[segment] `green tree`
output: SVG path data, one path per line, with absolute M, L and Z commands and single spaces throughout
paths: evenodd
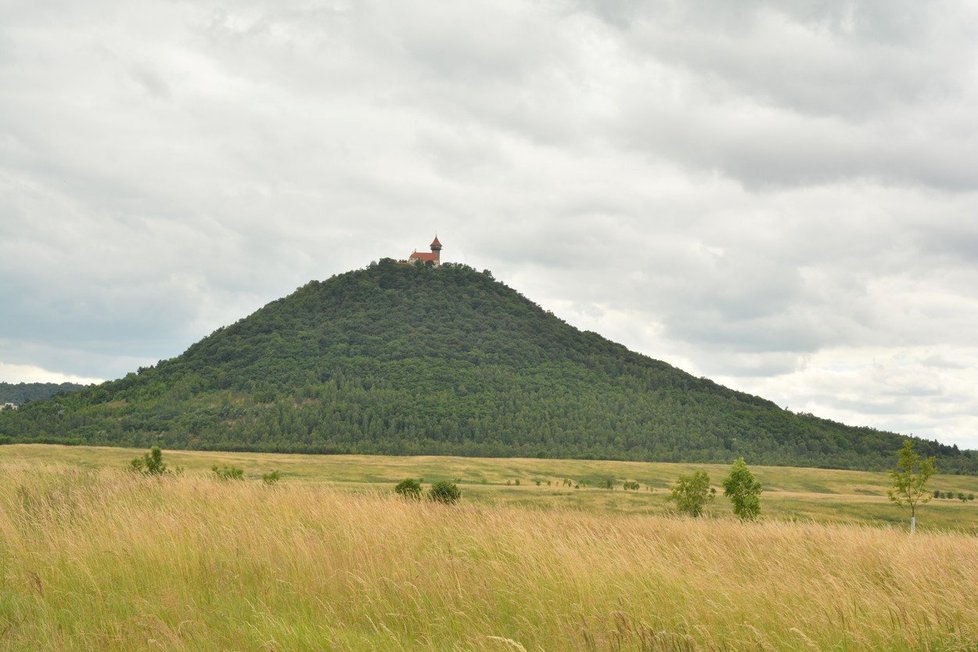
M 168 472 L 168 468 L 162 457 L 162 453 L 160 447 L 154 446 L 149 452 L 140 457 L 134 458 L 130 463 L 130 470 L 147 475 L 162 475 Z
M 408 478 L 399 482 L 395 487 L 394 492 L 405 498 L 417 500 L 421 498 L 422 487 L 420 481 L 413 478 Z
M 907 439 L 899 453 L 897 468 L 889 472 L 892 483 L 892 487 L 888 491 L 889 499 L 899 506 L 905 506 L 910 508 L 911 520 L 911 533 L 915 532 L 916 518 L 915 520 L 917 506 L 929 501 L 933 497 L 926 491 L 925 486 L 930 477 L 936 472 L 936 462 L 935 457 L 922 458 L 913 448 L 912 440 Z
M 753 520 L 758 517 L 760 509 L 760 494 L 762 490 L 760 482 L 755 478 L 741 456 L 733 463 L 730 473 L 723 481 L 724 495 L 731 499 L 734 513 L 742 520 Z
M 679 512 L 694 517 L 701 516 L 706 505 L 714 499 L 716 491 L 710 487 L 710 480 L 708 474 L 704 471 L 697 471 L 689 475 L 680 475 L 672 490 L 669 500 L 674 501 Z

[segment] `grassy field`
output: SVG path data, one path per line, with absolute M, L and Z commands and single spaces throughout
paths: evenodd
M 570 460 L 509 459 L 437 457 L 334 456 L 168 451 L 164 455 L 171 467 L 182 466 L 187 474 L 209 474 L 212 465 L 231 464 L 243 469 L 247 478 L 258 480 L 263 473 L 278 469 L 285 483 L 316 484 L 353 492 L 389 491 L 396 482 L 407 477 L 421 477 L 427 482 L 444 479 L 459 481 L 465 502 L 484 505 L 579 509 L 587 512 L 664 515 L 671 512 L 667 491 L 679 474 L 698 469 L 706 470 L 718 488 L 729 466 Z M 886 493 L 890 481 L 885 473 L 760 466 L 751 468 L 763 484 L 762 515 L 766 519 L 862 524 L 907 527 L 908 514 L 888 501 Z M 17 461 L 33 464 L 60 464 L 90 469 L 121 469 L 144 450 L 96 447 L 71 447 L 40 445 L 0 446 L 0 462 Z M 925 531 L 955 531 L 978 535 L 978 501 L 941 500 L 923 505 L 918 516 L 918 527 Z M 971 476 L 937 476 L 931 479 L 929 488 L 978 495 L 978 478 Z M 707 509 L 710 517 L 731 517 L 730 503 L 721 496 Z M 640 482 L 641 491 L 622 491 L 623 480 Z M 617 484 L 613 492 L 604 488 L 609 478 Z
M 643 496 L 595 489 L 572 490 L 568 497 L 597 496 L 563 502 L 535 485 L 506 488 L 505 480 L 554 470 L 556 476 L 634 470 L 637 478 L 665 482 L 680 469 L 665 466 L 510 460 L 319 458 L 170 454 L 188 467 L 183 475 L 148 479 L 119 469 L 133 451 L 20 447 L 0 450 L 0 649 L 35 650 L 233 649 L 238 650 L 351 649 L 362 650 L 974 650 L 978 642 L 978 538 L 955 532 L 909 534 L 893 528 L 777 520 L 742 525 L 730 518 L 695 520 L 637 513 L 647 508 L 630 502 L 661 499 L 661 489 Z M 389 480 L 421 472 L 432 479 L 440 472 L 474 479 L 457 506 L 399 500 L 389 492 Z M 287 477 L 272 487 L 259 481 L 221 482 L 201 472 L 213 463 L 234 462 L 255 474 L 279 467 Z M 771 469 L 766 481 L 805 473 L 825 491 L 879 486 L 879 478 Z M 791 483 L 784 495 L 822 495 Z M 370 483 L 355 484 L 358 471 L 372 473 Z M 517 504 L 536 500 L 549 508 L 532 510 Z

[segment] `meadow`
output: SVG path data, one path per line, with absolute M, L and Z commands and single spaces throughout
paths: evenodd
M 457 480 L 467 503 L 547 509 L 564 508 L 599 513 L 667 515 L 674 511 L 667 499 L 670 487 L 679 475 L 705 469 L 717 488 L 730 468 L 726 465 L 653 463 L 609 461 L 495 458 L 374 456 L 358 455 L 306 455 L 183 451 L 165 451 L 166 460 L 172 468 L 180 467 L 190 474 L 209 474 L 213 465 L 234 465 L 244 470 L 246 479 L 258 480 L 263 473 L 279 470 L 283 483 L 313 484 L 347 492 L 386 492 L 405 477 L 423 478 L 426 484 L 438 480 Z M 876 526 L 906 527 L 909 514 L 888 501 L 886 492 L 890 482 L 886 473 L 751 465 L 751 469 L 763 484 L 762 516 L 768 519 L 830 523 L 858 523 Z M 34 445 L 0 446 L 0 462 L 67 465 L 88 469 L 122 469 L 145 450 L 105 447 Z M 978 501 L 941 500 L 924 504 L 918 516 L 918 527 L 925 531 L 956 531 L 978 535 Z M 978 495 L 978 476 L 936 475 L 927 486 L 945 492 Z M 722 518 L 731 516 L 729 503 L 721 496 L 707 509 L 707 516 Z M 640 483 L 640 491 L 624 491 L 621 484 L 628 479 Z M 609 478 L 615 485 L 614 491 L 605 489 Z
M 978 644 L 978 546 L 975 502 L 935 501 L 921 509 L 919 534 L 908 536 L 900 510 L 885 503 L 886 474 L 755 467 L 765 486 L 761 522 L 743 524 L 729 517 L 724 499 L 718 499 L 705 519 L 685 519 L 669 513 L 665 488 L 686 466 L 612 462 L 438 458 L 334 457 L 165 452 L 168 463 L 185 469 L 179 476 L 141 477 L 123 468 L 140 451 L 54 446 L 0 446 L 0 649 L 131 649 L 630 650 L 917 650 L 973 650 Z M 403 500 L 392 495 L 393 482 L 406 477 L 462 479 L 463 502 L 453 506 Z M 938 476 L 931 486 L 956 491 L 978 490 L 975 477 Z M 213 464 L 233 464 L 246 470 L 246 481 L 219 481 L 209 470 Z M 274 469 L 283 480 L 267 486 L 258 477 Z M 623 478 L 641 482 L 641 491 L 622 491 Z M 718 483 L 726 468 L 700 466 Z M 599 486 L 608 476 L 620 481 L 614 491 Z

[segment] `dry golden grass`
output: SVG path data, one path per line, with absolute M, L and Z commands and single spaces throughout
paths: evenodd
M 284 483 L 312 483 L 353 492 L 390 491 L 398 481 L 408 477 L 424 477 L 426 482 L 443 479 L 459 479 L 467 502 L 489 505 L 658 516 L 671 514 L 674 506 L 667 501 L 669 488 L 680 474 L 698 470 L 707 471 L 716 486 L 729 471 L 729 465 L 720 465 L 542 459 L 265 454 L 166 450 L 164 456 L 169 465 L 184 467 L 188 473 L 210 474 L 211 466 L 233 465 L 243 469 L 247 479 L 256 479 L 273 469 L 281 472 Z M 891 482 L 886 473 L 751 465 L 763 487 L 762 517 L 766 519 L 868 524 L 909 528 L 909 512 L 890 503 L 885 494 Z M 78 446 L 29 445 L 0 445 L 0 463 L 61 464 L 89 469 L 126 467 L 133 457 L 144 454 L 147 450 Z M 978 501 L 933 500 L 918 512 L 918 530 L 932 532 L 951 530 L 978 535 Z M 936 475 L 929 484 L 930 489 L 978 494 L 978 476 Z M 708 508 L 709 515 L 733 517 L 729 501 L 721 497 Z M 637 480 L 643 487 L 641 491 L 621 491 L 622 480 Z M 617 490 L 610 491 L 603 488 L 607 478 L 617 481 Z M 565 478 L 582 486 L 578 489 L 562 484 Z
M 387 493 L 356 494 L 307 483 L 222 482 L 200 475 L 146 479 L 123 471 L 8 461 L 0 463 L 0 642 L 3 649 L 275 649 L 643 650 L 838 649 L 975 649 L 978 642 L 978 540 L 963 534 L 908 534 L 888 528 L 772 522 L 741 524 L 731 520 L 702 520 L 466 504 L 451 507 L 402 501 Z

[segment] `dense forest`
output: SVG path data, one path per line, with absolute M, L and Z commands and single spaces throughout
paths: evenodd
M 492 278 L 465 265 L 412 266 L 385 259 L 361 270 L 310 283 L 191 346 L 184 354 L 116 380 L 29 404 L 17 411 L 0 414 L 0 441 L 59 441 L 142 447 L 153 444 L 171 448 L 336 453 L 437 454 L 726 462 L 743 455 L 750 463 L 875 469 L 891 467 L 904 438 L 894 433 L 850 427 L 810 415 L 795 414 L 761 398 L 737 392 L 622 347 L 591 332 L 581 332 Z M 929 441 L 917 441 L 920 451 L 938 456 L 942 471 L 972 473 L 978 470 L 977 454 Z
M 84 385 L 72 383 L 12 383 L 0 382 L 0 404 L 9 403 L 21 405 L 30 401 L 49 398 L 60 393 L 75 391 L 82 389 Z

